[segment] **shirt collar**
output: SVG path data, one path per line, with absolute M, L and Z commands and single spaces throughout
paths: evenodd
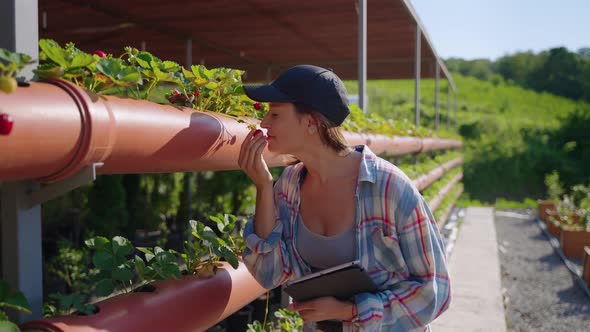
M 364 181 L 374 183 L 376 182 L 376 160 L 377 156 L 372 152 L 368 146 L 364 145 L 358 145 L 354 147 L 355 151 L 362 153 L 361 163 L 359 169 L 359 182 Z M 301 185 L 307 173 L 307 169 L 305 167 L 301 167 L 299 174 L 299 185 Z
M 359 181 L 365 181 L 373 183 L 377 182 L 376 181 L 376 160 L 377 156 L 372 152 L 368 146 L 364 145 L 355 145 L 355 150 L 362 153 L 362 157 L 359 172 Z

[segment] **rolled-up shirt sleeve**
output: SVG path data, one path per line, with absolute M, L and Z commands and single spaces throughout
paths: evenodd
M 272 289 L 284 283 L 291 276 L 291 267 L 288 253 L 284 237 L 284 228 L 287 224 L 286 217 L 281 215 L 281 211 L 284 207 L 284 180 L 282 176 L 277 180 L 274 186 L 275 225 L 271 233 L 267 239 L 262 239 L 255 233 L 254 228 L 255 216 L 251 217 L 246 224 L 243 235 L 246 246 L 242 256 L 244 262 L 250 272 L 253 276 L 261 285 L 267 289 Z
M 360 293 L 355 298 L 359 314 L 357 325 L 360 325 L 362 331 L 423 331 L 426 326 L 447 309 L 450 303 L 451 287 L 446 262 L 444 247 L 434 218 L 425 200 L 420 196 L 416 205 L 408 219 L 398 226 L 398 239 L 384 237 L 384 241 L 399 241 L 399 245 L 407 270 L 407 278 L 394 284 L 382 291 L 375 293 Z

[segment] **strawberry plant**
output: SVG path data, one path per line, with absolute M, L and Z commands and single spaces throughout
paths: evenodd
M 30 56 L 20 53 L 16 53 L 0 48 L 0 91 L 7 93 L 11 93 L 15 91 L 17 87 L 17 82 L 15 78 L 19 71 L 23 69 L 28 64 L 34 63 Z
M 178 266 L 175 261 L 175 256 L 173 251 L 165 251 L 158 246 L 153 249 L 145 248 L 136 248 L 145 254 L 145 262 L 140 256 L 136 255 L 131 258 L 127 258 L 134 253 L 135 249 L 126 238 L 118 236 L 113 237 L 112 240 L 98 236 L 85 242 L 90 249 L 95 250 L 93 258 L 93 263 L 98 269 L 98 273 L 93 277 L 97 280 L 95 293 L 99 296 L 109 296 L 118 285 L 125 292 L 130 292 L 135 285 L 143 285 L 151 282 L 155 280 L 163 280 L 171 278 L 180 278 L 180 271 Z M 139 282 L 133 282 L 136 274 Z
M 17 325 L 9 321 L 8 317 L 2 309 L 5 308 L 15 309 L 16 310 L 27 314 L 31 314 L 30 307 L 29 303 L 25 297 L 22 292 L 13 290 L 6 281 L 0 279 L 0 331 L 5 331 L 10 332 L 15 331 L 20 331 Z
M 88 315 L 92 314 L 96 312 L 97 307 L 92 304 L 84 303 L 87 301 L 85 296 L 77 293 L 64 295 L 59 293 L 49 294 L 50 299 L 56 302 L 57 306 L 51 303 L 46 303 L 44 307 L 44 317 L 50 317 L 60 315 L 67 315 L 72 313 L 72 310 L 75 310 L 82 314 Z
M 238 257 L 234 248 L 225 240 L 217 235 L 210 227 L 198 222 L 192 219 L 190 222 L 191 230 L 191 234 L 200 242 L 193 242 L 193 249 L 202 255 L 203 254 L 204 259 L 194 260 L 189 264 L 195 268 L 198 275 L 209 276 L 215 274 L 215 273 L 220 265 L 219 262 L 221 258 L 225 259 L 234 269 L 237 269 L 239 264 Z M 226 224 L 220 226 L 228 229 L 233 227 Z M 225 220 L 220 222 L 225 223 Z M 187 261 L 187 268 L 189 265 Z
M 205 111 L 205 110 L 223 113 L 236 118 L 247 117 L 261 118 L 266 111 L 266 107 L 259 103 L 255 103 L 245 96 L 242 85 L 241 78 L 243 71 L 226 68 L 218 68 L 208 69 L 204 66 L 198 65 L 191 66 L 189 71 L 175 62 L 163 60 L 148 52 L 125 46 L 124 52 L 118 57 L 97 50 L 90 54 L 83 52 L 70 43 L 62 47 L 55 41 L 48 39 L 41 39 L 39 43 L 41 63 L 35 72 L 40 79 L 60 78 L 71 82 L 92 92 L 107 95 L 114 95 L 154 101 L 158 99 L 153 95 L 161 88 L 171 88 L 164 98 L 171 104 Z
M 303 331 L 303 321 L 301 317 L 297 311 L 293 311 L 288 309 L 283 309 L 281 308 L 274 312 L 276 320 L 275 322 L 263 322 L 255 321 L 251 324 L 248 324 L 247 332 L 264 332 L 268 331 L 272 332 L 277 331 Z

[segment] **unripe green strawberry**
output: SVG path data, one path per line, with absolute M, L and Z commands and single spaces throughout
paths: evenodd
M 14 78 L 6 76 L 0 76 L 0 90 L 6 93 L 11 93 L 15 91 L 17 87 L 17 82 Z

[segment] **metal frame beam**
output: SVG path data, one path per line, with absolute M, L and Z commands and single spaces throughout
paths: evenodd
M 450 102 L 451 94 L 451 87 L 449 83 L 447 86 L 447 114 L 446 129 L 449 130 L 450 130 L 450 126 L 451 108 L 451 100 Z
M 367 110 L 366 90 L 367 72 L 367 0 L 358 0 L 358 84 L 359 106 L 365 113 Z
M 38 21 L 38 0 L 2 0 L 0 3 L 0 48 L 4 48 L 14 52 L 23 53 L 31 56 L 33 60 L 38 61 L 39 56 L 38 47 L 39 32 Z M 26 79 L 30 79 L 34 76 L 32 69 L 37 67 L 38 62 L 25 68 L 20 72 Z
M 415 106 L 415 127 L 418 128 L 420 124 L 420 91 L 421 69 L 421 28 L 417 23 L 416 27 L 415 44 Z
M 436 61 L 435 64 L 435 130 L 438 130 L 440 125 L 440 119 L 439 104 L 440 76 L 440 67 L 438 61 Z

